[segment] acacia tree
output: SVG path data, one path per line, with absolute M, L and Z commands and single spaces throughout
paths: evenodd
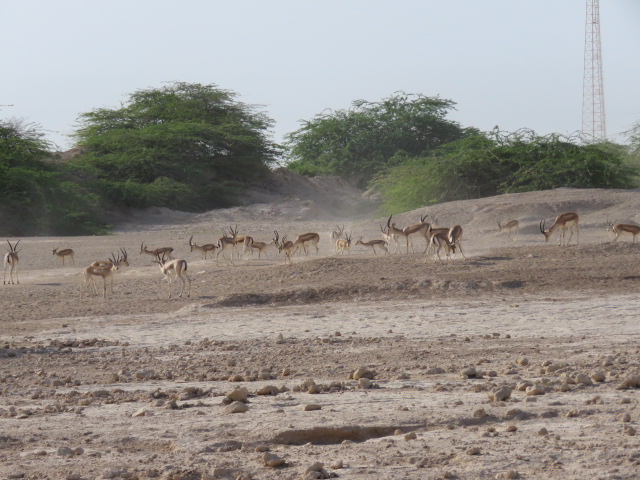
M 382 209 L 385 213 L 396 213 L 446 201 L 476 198 L 506 193 L 550 189 L 560 187 L 587 188 L 630 188 L 636 186 L 634 177 L 637 170 L 627 162 L 628 155 L 624 147 L 609 143 L 590 145 L 580 145 L 573 139 L 556 134 L 540 136 L 529 130 L 507 133 L 495 130 L 489 134 L 477 134 L 443 146 L 424 157 L 405 156 L 397 165 L 379 174 L 370 185 L 383 193 L 384 201 Z
M 104 232 L 105 227 L 100 219 L 98 198 L 73 181 L 65 172 L 64 167 L 52 162 L 50 150 L 51 146 L 46 140 L 38 125 L 25 123 L 19 120 L 0 121 L 0 196 L 2 200 L 0 207 L 0 234 L 10 236 L 43 234 L 54 235 L 63 235 L 97 233 Z
M 334 174 L 352 178 L 361 186 L 365 186 L 375 173 L 392 164 L 396 154 L 402 152 L 415 156 L 425 155 L 439 146 L 464 137 L 465 132 L 458 123 L 445 119 L 447 113 L 454 108 L 454 102 L 436 97 L 428 97 L 418 94 L 397 93 L 379 102 L 355 101 L 350 109 L 318 114 L 313 120 L 305 121 L 300 129 L 286 136 L 286 145 L 291 162 L 286 166 L 290 169 L 305 175 Z
M 85 152 L 75 161 L 76 166 L 91 173 L 96 189 L 116 205 L 141 207 L 154 205 L 196 211 L 232 204 L 234 196 L 246 185 L 266 173 L 279 154 L 279 147 L 270 141 L 268 131 L 274 122 L 255 107 L 237 101 L 235 93 L 215 86 L 177 82 L 158 89 L 136 91 L 120 109 L 98 109 L 79 115 L 80 127 L 75 134 L 78 146 Z

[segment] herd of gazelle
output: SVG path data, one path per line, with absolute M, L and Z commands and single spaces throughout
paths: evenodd
M 425 254 L 430 250 L 435 250 L 435 257 L 442 262 L 441 251 L 449 258 L 459 250 L 465 259 L 461 244 L 463 232 L 460 224 L 450 228 L 436 227 L 425 221 L 427 216 L 421 216 L 420 222 L 399 229 L 390 215 L 385 226 L 381 225 L 382 239 L 363 241 L 361 236 L 355 243 L 376 254 L 376 248 L 388 254 L 393 243 L 399 252 L 399 239 L 404 238 L 407 252 L 414 249 L 412 240 L 416 236 L 422 236 L 426 241 Z M 200 253 L 203 259 L 217 250 L 216 262 L 219 266 L 218 257 L 222 253 L 224 259 L 232 264 L 234 252 L 239 257 L 238 246 L 242 246 L 243 254 L 248 252 L 251 257 L 256 250 L 259 258 L 272 246 L 285 255 L 285 263 L 292 263 L 292 257 L 301 249 L 305 255 L 309 254 L 308 246 L 314 246 L 318 255 L 320 235 L 312 232 L 299 235 L 293 240 L 288 240 L 286 235 L 282 236 L 275 229 L 273 239 L 269 242 L 254 241 L 252 237 L 238 235 L 238 225 L 225 232 L 216 244 L 199 245 L 193 242 L 193 234 L 189 239 L 190 252 Z M 191 280 L 187 273 L 187 260 L 172 257 L 173 247 L 162 247 L 150 250 L 142 242 L 139 255 L 145 254 L 153 257 L 152 261 L 158 265 L 169 286 L 169 297 L 173 296 L 171 284 L 179 279 L 182 283 L 181 298 L 187 286 L 187 296 L 190 296 Z M 98 295 L 95 279 L 99 277 L 103 279 L 103 297 L 106 297 L 108 282 L 113 294 L 113 277 L 120 268 L 129 265 L 127 251 L 122 247 L 117 257 L 112 253 L 110 260 L 96 260 L 83 269 L 84 280 L 80 289 L 92 287 Z M 574 212 L 566 212 L 557 216 L 550 227 L 546 228 L 545 219 L 540 222 L 540 230 L 547 242 L 557 229 L 559 232 L 559 245 L 566 245 L 571 241 L 575 229 L 577 243 L 579 243 L 579 215 Z M 8 239 L 9 252 L 4 255 L 4 271 L 3 284 L 10 284 L 19 283 L 18 272 L 19 253 L 18 246 L 20 239 L 13 246 Z M 344 233 L 344 227 L 337 226 L 338 230 L 331 232 L 330 240 L 339 254 L 349 253 L 352 245 L 352 233 Z M 607 219 L 607 229 L 614 233 L 614 242 L 624 234 L 630 234 L 634 243 L 640 232 L 640 226 L 622 223 L 613 223 Z M 506 231 L 512 241 L 517 234 L 520 226 L 518 219 L 502 224 L 498 221 L 499 232 Z M 64 267 L 66 258 L 74 266 L 74 251 L 70 249 L 60 250 L 56 247 L 51 253 L 61 260 Z M 565 241 L 565 231 L 569 229 L 569 239 Z M 224 255 L 224 251 L 230 251 L 229 260 Z M 6 280 L 8 269 L 10 280 Z

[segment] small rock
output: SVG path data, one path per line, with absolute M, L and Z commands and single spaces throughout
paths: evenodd
M 538 435 L 543 436 L 549 435 L 548 434 L 548 430 L 544 427 L 543 427 L 538 431 Z
M 299 408 L 304 411 L 312 411 L 321 410 L 321 405 L 317 404 L 304 404 L 306 405 L 301 405 Z
M 246 403 L 248 398 L 249 393 L 246 387 L 239 387 L 226 394 L 227 398 L 234 402 L 241 402 Z
M 623 422 L 627 423 L 631 421 L 631 417 L 629 413 L 625 413 L 622 418 L 622 422 Z
M 470 447 L 466 452 L 467 455 L 480 455 L 481 453 L 481 449 L 478 447 Z
M 366 378 L 370 380 L 374 379 L 376 373 L 366 367 L 360 367 L 354 372 L 353 372 L 352 376 L 354 380 L 358 380 L 361 378 Z
M 73 451 L 71 448 L 67 447 L 59 447 L 57 451 L 57 455 L 62 456 L 73 456 Z
M 223 412 L 227 414 L 243 413 L 247 412 L 250 408 L 244 403 L 239 401 L 235 401 L 225 407 Z
M 132 416 L 133 418 L 138 417 L 144 416 L 147 414 L 147 410 L 146 408 L 142 408 L 133 413 Z
M 512 391 L 510 387 L 505 386 L 501 388 L 492 392 L 488 395 L 490 401 L 504 401 L 508 400 L 511 396 Z
M 362 377 L 358 379 L 358 388 L 363 389 L 369 389 L 372 387 L 372 383 L 370 379 L 365 377 Z
M 406 441 L 415 440 L 417 439 L 417 436 L 415 432 L 410 432 L 404 436 L 404 438 Z
M 285 460 L 270 452 L 265 452 L 262 457 L 263 464 L 268 467 L 275 468 L 283 465 L 287 462 Z
M 625 432 L 626 434 L 631 436 L 635 436 L 636 434 L 637 433 L 635 428 L 631 426 L 625 426 Z

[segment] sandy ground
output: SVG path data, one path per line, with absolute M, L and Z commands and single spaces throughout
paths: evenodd
M 63 479 L 136 478 L 199 479 L 343 478 L 348 479 L 635 479 L 640 476 L 639 337 L 640 247 L 628 237 L 612 244 L 605 222 L 640 222 L 640 192 L 561 189 L 437 205 L 393 217 L 399 227 L 414 223 L 424 214 L 439 225 L 460 224 L 464 230 L 464 254 L 441 264 L 423 253 L 424 241 L 415 240 L 415 252 L 374 255 L 354 246 L 349 254 L 336 255 L 328 239 L 337 222 L 356 238 L 380 238 L 380 217 L 329 219 L 293 202 L 266 203 L 194 215 L 160 210 L 147 212 L 117 226 L 114 236 L 21 239 L 19 285 L 4 285 L 0 295 L 0 478 Z M 188 250 L 189 236 L 199 243 L 215 242 L 223 230 L 237 224 L 241 232 L 268 242 L 274 229 L 289 236 L 313 230 L 321 234 L 319 255 L 296 256 L 290 266 L 273 249 L 261 259 L 205 260 Z M 173 299 L 150 257 L 138 254 L 142 242 L 153 248 L 170 244 L 187 263 L 192 282 L 191 297 L 178 297 L 179 285 L 173 285 Z M 130 265 L 118 273 L 106 298 L 80 289 L 83 266 L 122 248 L 128 250 Z M 557 236 L 545 244 L 538 222 L 571 209 L 581 214 L 580 244 L 559 248 Z M 518 218 L 522 226 L 514 242 L 497 230 L 496 222 Z M 75 265 L 62 268 L 51 252 L 54 247 L 75 249 Z

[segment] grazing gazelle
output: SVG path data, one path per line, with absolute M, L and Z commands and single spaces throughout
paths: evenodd
M 65 266 L 65 257 L 69 257 L 71 262 L 72 266 L 74 266 L 74 252 L 72 249 L 68 249 L 58 250 L 58 248 L 54 248 L 52 252 L 52 255 L 57 257 L 61 259 L 63 267 Z
M 497 222 L 500 232 L 506 231 L 509 239 L 514 241 L 514 236 L 517 236 L 519 229 L 519 221 L 515 219 L 503 224 L 502 225 L 498 219 Z
M 18 274 L 18 270 L 17 270 L 19 259 L 17 247 L 20 241 L 19 239 L 12 247 L 11 242 L 7 241 L 10 247 L 10 251 L 4 255 L 4 269 L 3 284 L 7 284 L 6 279 L 6 272 L 9 267 L 10 271 L 10 283 L 14 284 L 13 277 L 13 273 L 15 270 L 16 278 L 16 283 L 19 284 Z
M 172 254 L 174 249 L 171 247 L 160 247 L 153 250 L 148 250 L 147 246 L 142 241 L 141 247 L 140 254 L 146 254 L 151 256 L 155 258 L 156 256 L 160 255 L 164 255 L 166 254 L 169 259 L 173 259 Z
M 448 233 L 448 241 L 451 246 L 451 250 L 454 255 L 457 247 L 460 251 L 461 255 L 466 259 L 466 258 L 462 250 L 461 244 L 463 232 L 461 225 L 456 225 L 450 229 Z
M 619 223 L 613 224 L 611 221 L 607 220 L 607 230 L 611 231 L 615 234 L 615 238 L 611 242 L 616 242 L 618 238 L 622 235 L 626 233 L 632 235 L 632 242 L 636 244 L 636 237 L 640 232 L 640 226 L 631 224 L 627 224 Z
M 442 259 L 440 256 L 440 251 L 444 248 L 447 259 L 451 259 L 451 253 L 455 251 L 455 244 L 450 242 L 450 238 L 448 233 L 442 232 L 433 232 L 430 227 L 429 236 L 430 242 L 435 249 L 434 261 L 440 260 L 441 263 L 443 263 Z
M 356 246 L 359 245 L 372 250 L 374 254 L 377 254 L 376 247 L 382 249 L 385 253 L 389 253 L 387 245 L 387 241 L 379 239 L 372 240 L 366 242 L 362 241 L 362 236 L 356 242 Z
M 566 245 L 570 242 L 573 235 L 574 226 L 576 231 L 577 237 L 576 244 L 579 244 L 579 215 L 574 212 L 566 212 L 557 216 L 554 222 L 550 228 L 545 230 L 545 219 L 541 220 L 540 225 L 540 232 L 544 235 L 546 243 L 556 229 L 560 229 L 560 246 Z M 565 231 L 568 227 L 570 231 L 570 235 L 569 240 L 565 242 Z
M 193 234 L 189 240 L 190 252 L 196 251 L 202 254 L 204 260 L 206 260 L 208 254 L 216 250 L 217 245 L 213 244 L 209 244 L 199 245 L 192 242 L 193 238 Z
M 167 261 L 163 254 L 162 257 L 158 255 L 154 261 L 154 263 L 158 263 L 165 280 L 167 280 L 169 289 L 169 294 L 168 299 L 172 297 L 171 284 L 174 277 L 181 279 L 182 287 L 179 296 L 182 297 L 186 281 L 188 284 L 188 288 L 187 297 L 190 297 L 191 284 L 191 280 L 187 273 L 187 262 L 182 259 L 175 259 Z

